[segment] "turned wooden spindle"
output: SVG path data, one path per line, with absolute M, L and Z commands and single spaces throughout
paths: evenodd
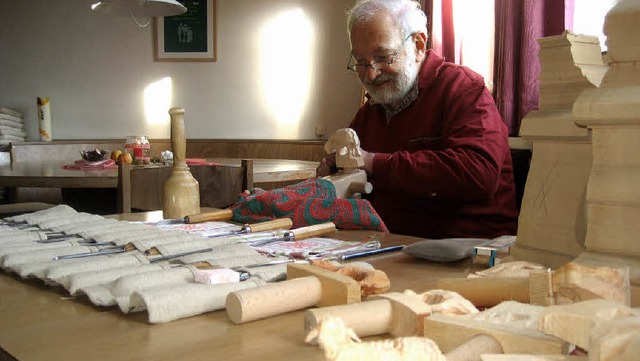
M 172 173 L 170 177 L 164 185 L 163 204 L 163 217 L 166 219 L 181 219 L 188 215 L 196 214 L 200 213 L 200 205 L 199 184 L 192 175 L 186 163 L 185 152 L 186 154 L 186 142 L 184 120 L 185 109 L 173 107 L 169 111 L 171 118 L 171 140 L 173 152 L 173 164 Z

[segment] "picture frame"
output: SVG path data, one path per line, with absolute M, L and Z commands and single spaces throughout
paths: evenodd
M 215 62 L 217 57 L 216 50 L 217 46 L 216 35 L 216 0 L 177 0 L 187 8 L 186 12 L 180 15 L 167 17 L 156 17 L 154 21 L 154 60 L 170 62 Z

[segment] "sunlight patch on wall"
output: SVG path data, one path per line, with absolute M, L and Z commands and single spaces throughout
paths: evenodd
M 166 137 L 170 132 L 168 125 L 171 121 L 168 112 L 172 105 L 172 77 L 165 77 L 147 86 L 144 91 L 144 115 L 146 123 L 146 128 L 149 129 L 147 135 L 153 137 Z
M 277 127 L 277 136 L 283 138 L 297 138 L 299 130 L 299 124 L 309 102 L 310 88 L 313 66 L 315 33 L 311 21 L 302 9 L 294 9 L 282 13 L 270 19 L 263 27 L 260 32 L 260 65 L 261 90 L 267 110 Z

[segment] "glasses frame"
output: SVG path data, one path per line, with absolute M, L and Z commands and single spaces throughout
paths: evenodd
M 389 59 L 385 60 L 378 61 L 374 61 L 367 63 L 352 63 L 355 59 L 352 54 L 350 57 L 346 69 L 356 73 L 361 72 L 366 72 L 369 67 L 375 70 L 381 70 L 385 69 L 394 63 L 398 56 L 405 47 L 407 42 L 415 34 L 411 33 L 404 40 L 401 46 Z

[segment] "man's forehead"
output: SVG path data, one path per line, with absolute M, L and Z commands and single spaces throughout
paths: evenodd
M 351 45 L 353 54 L 359 54 L 363 55 L 383 52 L 397 48 L 398 44 L 401 40 L 401 32 L 394 23 L 390 23 L 384 19 L 375 18 L 370 21 L 356 25 L 352 30 L 351 35 Z

